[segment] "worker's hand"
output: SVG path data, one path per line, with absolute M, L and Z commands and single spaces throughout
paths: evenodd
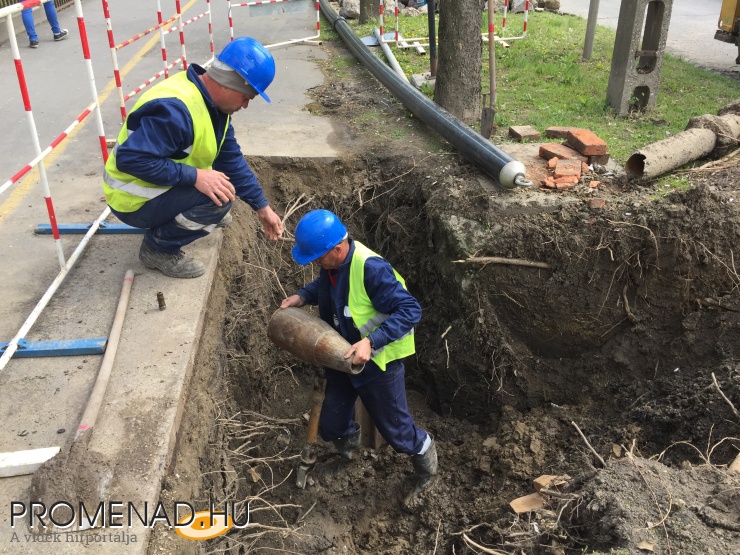
M 285 299 L 281 302 L 280 308 L 283 309 L 290 307 L 303 307 L 304 303 L 303 299 L 297 294 L 289 297 Z
M 195 188 L 202 193 L 210 198 L 217 206 L 221 206 L 225 203 L 235 200 L 235 189 L 226 174 L 215 170 L 201 169 L 197 169 L 197 174 Z
M 351 347 L 344 356 L 345 360 L 354 354 L 353 364 L 358 365 L 364 364 L 370 360 L 372 350 L 370 341 L 367 337 L 352 345 Z
M 269 239 L 276 240 L 283 234 L 283 225 L 280 218 L 272 209 L 269 205 L 258 210 L 257 211 L 259 219 L 263 226 L 265 233 Z

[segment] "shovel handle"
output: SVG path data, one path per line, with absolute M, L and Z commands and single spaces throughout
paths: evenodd
M 314 444 L 317 440 L 320 414 L 324 396 L 324 392 L 326 380 L 323 380 L 322 384 L 315 383 L 313 389 L 311 397 L 311 407 L 309 417 L 307 436 L 307 444 Z

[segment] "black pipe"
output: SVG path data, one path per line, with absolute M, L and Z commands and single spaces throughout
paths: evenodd
M 430 100 L 426 96 L 400 77 L 370 51 L 356 36 L 342 17 L 338 17 L 326 0 L 319 0 L 322 11 L 333 27 L 344 40 L 350 50 L 389 91 L 409 110 L 449 142 L 468 159 L 477 165 L 503 187 L 509 189 L 519 186 L 528 186 L 532 183 L 526 179 L 526 170 L 523 164 L 497 148 L 452 114 Z

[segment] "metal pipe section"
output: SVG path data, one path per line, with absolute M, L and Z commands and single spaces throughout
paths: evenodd
M 499 149 L 449 112 L 431 101 L 423 94 L 405 80 L 401 80 L 396 73 L 374 55 L 351 30 L 344 19 L 337 15 L 326 0 L 320 0 L 322 11 L 353 53 L 385 87 L 415 115 L 448 141 L 467 158 L 478 166 L 502 186 L 508 189 L 531 186 L 532 182 L 526 179 L 526 170 L 524 165 Z
M 382 38 L 379 29 L 375 28 L 373 33 L 385 56 L 388 62 L 395 72 L 404 80 L 406 80 L 406 77 L 401 67 L 398 63 L 389 46 Z
M 584 48 L 582 59 L 583 61 L 587 61 L 591 59 L 594 39 L 597 22 L 599 7 L 599 0 L 590 0 Z

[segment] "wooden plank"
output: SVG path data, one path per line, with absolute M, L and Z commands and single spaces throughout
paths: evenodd
M 60 447 L 49 447 L 36 449 L 4 453 L 0 453 L 0 477 L 10 477 L 31 474 L 37 470 L 39 466 L 60 452 Z
M 426 53 L 425 49 L 424 49 L 418 41 L 414 41 L 412 44 L 416 51 L 419 55 L 425 55 Z

